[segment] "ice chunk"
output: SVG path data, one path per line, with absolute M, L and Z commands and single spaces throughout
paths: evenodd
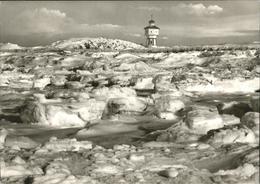
M 194 110 L 189 112 L 188 112 L 186 120 L 186 122 L 188 125 L 190 129 L 199 134 L 206 134 L 209 130 L 222 128 L 224 126 L 223 121 L 220 115 L 215 113 L 216 112 L 212 112 L 205 110 Z

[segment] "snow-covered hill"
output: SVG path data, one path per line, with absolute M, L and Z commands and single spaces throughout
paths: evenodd
M 52 47 L 62 49 L 99 49 L 103 50 L 105 49 L 118 50 L 137 49 L 144 49 L 144 47 L 135 43 L 134 43 L 127 41 L 117 39 L 97 38 L 72 38 L 72 39 L 54 42 L 51 46 Z
M 24 48 L 16 44 L 8 43 L 0 43 L 0 50 L 13 50 L 22 49 Z

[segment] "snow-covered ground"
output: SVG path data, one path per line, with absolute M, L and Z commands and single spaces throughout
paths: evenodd
M 96 38 L 73 38 L 69 40 L 59 41 L 58 41 L 52 44 L 51 47 L 55 48 L 64 49 L 99 49 L 103 50 L 106 49 L 115 50 L 134 49 L 144 49 L 144 47 L 140 45 L 130 42 L 122 40 L 116 39 Z
M 14 44 L 0 44 L 0 181 L 6 184 L 17 183 L 50 184 L 109 183 L 135 183 L 212 184 L 227 183 L 231 184 L 244 183 L 256 184 L 259 179 L 259 128 L 260 50 L 258 45 L 240 46 L 234 45 L 187 47 L 160 48 L 149 50 L 140 45 L 126 41 L 100 38 L 83 38 L 59 41 L 47 46 L 24 48 Z
M 0 43 L 0 50 L 19 50 L 24 48 L 16 44 L 8 43 Z

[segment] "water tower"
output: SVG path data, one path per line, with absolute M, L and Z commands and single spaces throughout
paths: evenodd
M 157 37 L 159 34 L 159 32 L 160 28 L 156 26 L 155 25 L 155 20 L 154 22 L 153 18 L 151 14 L 151 20 L 149 22 L 149 26 L 147 26 L 144 28 L 145 32 L 146 40 L 146 46 L 149 47 L 156 47 L 157 45 Z

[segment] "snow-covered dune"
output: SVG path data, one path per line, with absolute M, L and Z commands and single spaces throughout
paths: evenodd
M 16 44 L 8 43 L 0 43 L 0 50 L 15 50 L 22 49 L 24 48 Z
M 127 41 L 116 39 L 96 38 L 72 38 L 72 39 L 54 42 L 51 46 L 52 47 L 62 49 L 99 49 L 103 50 L 106 49 L 118 50 L 135 49 L 144 49 L 144 47 L 140 45 Z

